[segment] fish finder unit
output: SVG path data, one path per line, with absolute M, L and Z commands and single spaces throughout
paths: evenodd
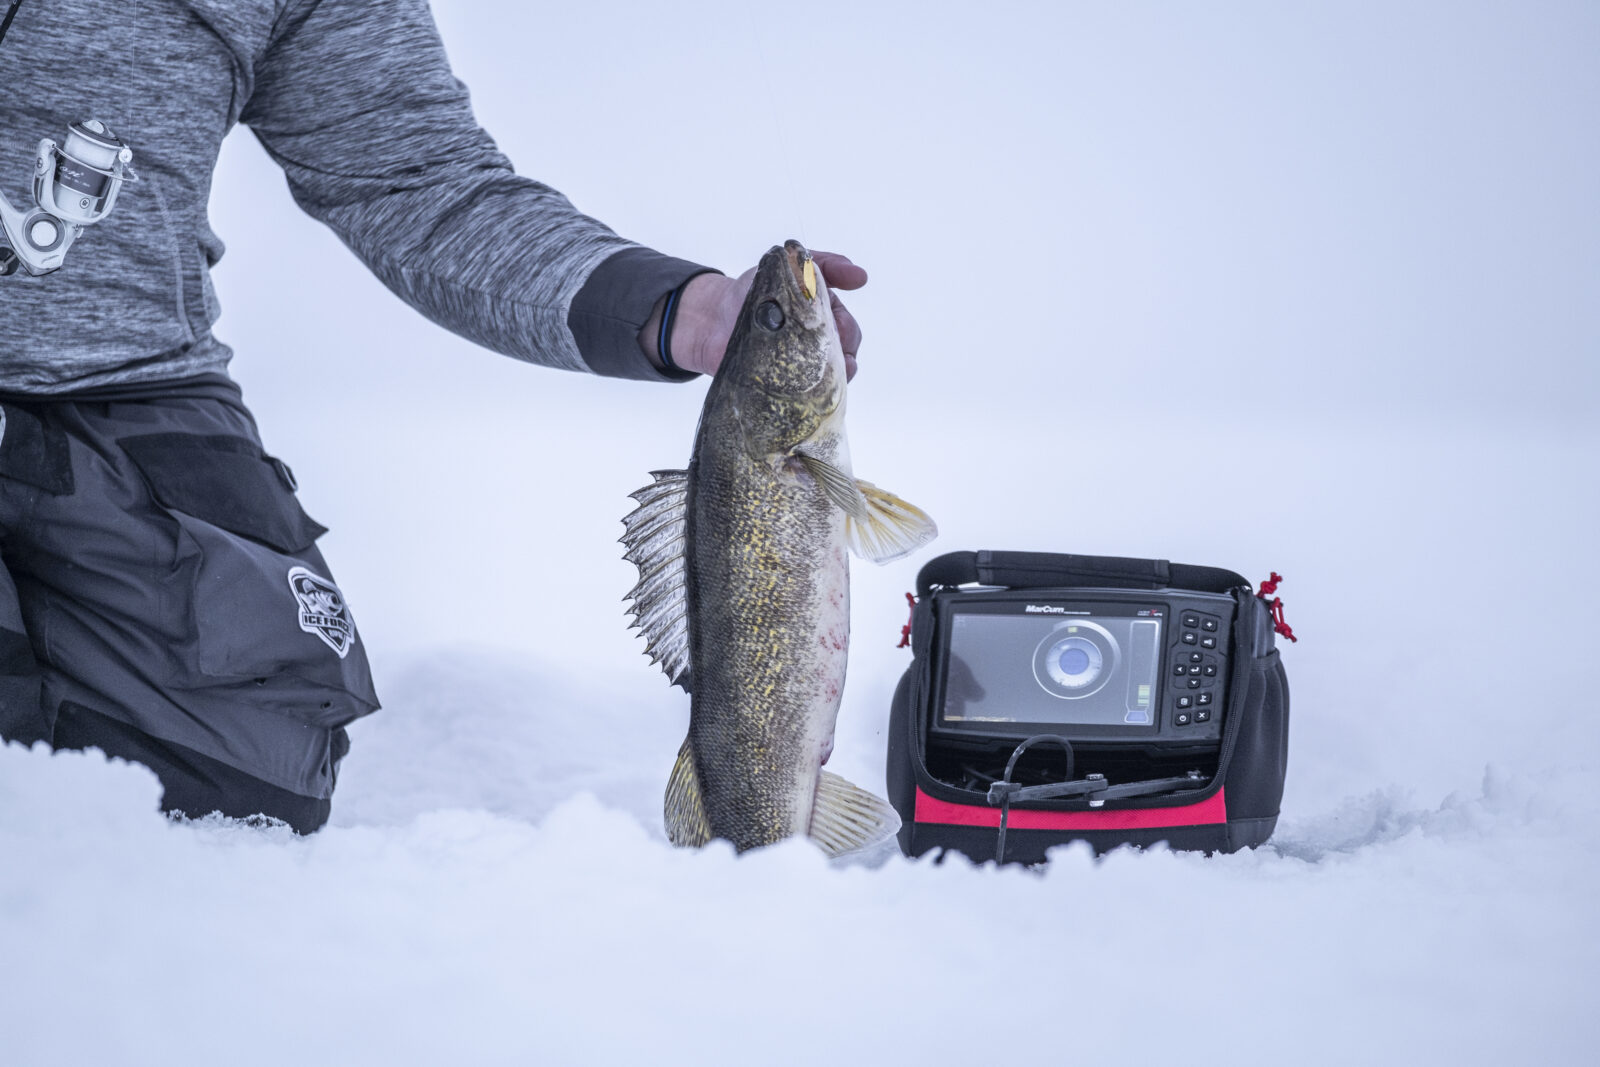
M 888 770 L 891 798 L 903 819 L 899 843 L 911 856 L 936 848 L 956 849 L 976 858 L 1037 863 L 1053 845 L 1082 839 L 1098 850 L 1164 841 L 1173 847 L 1226 852 L 1267 841 L 1275 825 L 1283 782 L 1288 704 L 1286 679 L 1273 642 L 1278 620 L 1242 577 L 1230 571 L 1149 560 L 1033 553 L 967 552 L 940 556 L 922 568 L 909 634 L 914 657 L 894 696 Z
M 1137 746 L 1154 751 L 1169 747 L 1217 746 L 1226 694 L 1228 650 L 1234 603 L 1230 597 L 1162 590 L 1158 596 L 1128 590 L 1088 590 L 1049 592 L 1000 590 L 990 593 L 970 592 L 947 599 L 945 623 L 938 646 L 930 733 L 952 747 L 1011 750 L 1016 742 L 1042 732 L 1064 737 L 1079 745 Z

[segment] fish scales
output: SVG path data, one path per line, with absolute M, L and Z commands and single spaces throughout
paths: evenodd
M 815 785 L 845 677 L 849 602 L 843 514 L 813 481 L 787 475 L 749 458 L 722 404 L 707 402 L 690 477 L 690 657 L 695 665 L 690 734 L 709 822 L 742 849 L 807 832 Z M 701 604 L 721 605 L 722 610 L 698 610 Z M 835 639 L 816 641 L 817 632 Z

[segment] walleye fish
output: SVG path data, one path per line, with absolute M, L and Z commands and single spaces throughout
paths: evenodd
M 669 838 L 677 845 L 700 846 L 717 837 L 742 851 L 805 833 L 831 855 L 861 850 L 894 834 L 900 821 L 887 802 L 822 769 L 829 755 L 846 672 L 849 622 L 848 551 L 881 563 L 907 554 L 935 537 L 935 525 L 922 511 L 853 476 L 845 433 L 846 367 L 825 283 L 806 248 L 791 241 L 764 254 L 721 365 L 705 399 L 688 470 L 653 471 L 654 483 L 632 495 L 639 505 L 625 520 L 625 558 L 637 565 L 641 579 L 626 598 L 653 662 L 691 694 L 690 728 L 668 782 L 664 815 Z

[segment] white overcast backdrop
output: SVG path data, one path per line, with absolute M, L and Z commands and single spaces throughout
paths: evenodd
M 917 566 L 939 550 L 1007 548 L 1151 556 L 1284 577 L 1294 721 L 1284 817 L 1276 844 L 1249 857 L 1067 857 L 1045 877 L 914 864 L 835 873 L 797 845 L 746 858 L 674 855 L 661 839 L 656 805 L 688 714 L 624 628 L 620 520 L 650 469 L 684 464 L 704 387 L 620 383 L 533 368 L 470 347 L 407 310 L 291 201 L 281 176 L 244 129 L 225 146 L 211 214 L 230 251 L 217 270 L 224 338 L 269 449 L 291 462 L 374 661 L 386 710 L 356 727 L 331 829 L 312 841 L 167 826 L 119 811 L 154 799 L 137 774 L 10 751 L 12 874 L 0 943 L 37 962 L 10 998 L 25 1062 L 193 1060 L 221 1042 L 239 1062 L 281 1063 L 312 1050 L 345 1062 L 849 1061 L 998 1055 L 999 1018 L 939 1012 L 1010 966 L 1008 1032 L 1025 1033 L 1029 1009 L 1072 1051 L 1128 1062 L 1209 1051 L 1239 1062 L 1573 1062 L 1594 1046 L 1597 741 L 1591 570 L 1600 468 L 1600 8 L 1591 3 L 498 3 L 442 0 L 435 6 L 449 52 L 483 122 L 516 164 L 636 241 L 736 273 L 787 236 L 856 257 L 873 280 L 849 301 L 867 333 L 849 419 L 857 473 L 928 509 L 943 535 L 911 561 L 856 568 L 853 652 L 833 768 L 881 789 L 884 719 L 906 653 L 893 650 Z M 68 985 L 108 1010 L 99 1029 L 43 992 Z M 104 909 L 155 917 L 144 924 L 78 923 Z
M 1287 657 L 1299 701 L 1292 785 L 1349 777 L 1355 758 L 1445 789 L 1501 746 L 1600 739 L 1570 673 L 1589 648 L 1568 616 L 1535 609 L 1539 595 L 1562 600 L 1593 548 L 1600 385 L 1600 11 L 1588 4 L 647 4 L 522 5 L 446 2 L 435 5 L 445 42 L 482 120 L 514 162 L 629 238 L 736 273 L 785 236 L 854 255 L 873 278 L 850 302 L 867 334 L 850 414 L 857 472 L 931 511 L 943 535 L 926 554 L 883 570 L 859 567 L 850 714 L 876 722 L 902 660 L 889 651 L 917 565 L 936 551 L 986 546 L 1149 556 L 1283 575 L 1288 618 L 1307 639 Z M 644 699 L 662 696 L 619 612 L 630 574 L 614 543 L 627 498 L 653 468 L 684 464 L 704 387 L 615 382 L 533 368 L 475 348 L 426 322 L 386 292 L 329 233 L 294 208 L 280 175 L 243 129 L 229 141 L 215 188 L 214 225 L 231 247 L 218 272 L 224 338 L 269 447 L 296 467 L 308 510 L 333 530 L 323 545 L 378 663 L 442 640 L 486 645 L 630 680 Z M 1504 699 L 1529 700 L 1542 725 L 1506 717 Z

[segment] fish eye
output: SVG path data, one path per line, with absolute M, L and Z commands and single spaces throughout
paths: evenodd
M 769 300 L 756 308 L 755 313 L 755 320 L 767 330 L 776 331 L 783 326 L 785 319 L 784 313 L 777 303 Z

